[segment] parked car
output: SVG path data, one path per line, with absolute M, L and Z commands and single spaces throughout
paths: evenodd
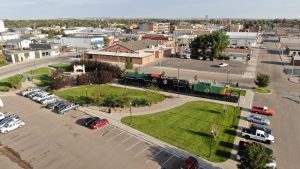
M 218 67 L 221 67 L 219 68 L 224 67 L 230 66 L 226 63 L 223 62 L 219 64 Z
M 49 97 L 51 98 L 47 98 L 40 101 L 42 103 L 40 104 L 46 105 L 54 103 L 58 100 L 57 99 L 56 97 Z
M 247 139 L 251 139 L 264 142 L 268 144 L 274 143 L 274 136 L 271 135 L 261 130 L 255 130 L 255 131 L 253 130 L 244 128 L 242 131 L 242 136 L 246 138 Z
M 247 115 L 247 120 L 251 122 L 252 122 L 264 125 L 270 125 L 270 120 L 266 119 L 259 115 L 256 115 L 252 114 L 248 116 Z
M 271 129 L 264 126 L 259 125 L 255 124 L 251 124 L 250 129 L 253 130 L 260 130 L 264 131 L 268 134 L 272 134 Z
M 251 111 L 254 113 L 256 113 L 266 115 L 271 116 L 275 115 L 275 111 L 271 109 L 270 109 L 266 106 L 261 107 L 257 106 L 253 106 Z
M 0 112 L 0 121 L 5 118 L 5 117 L 4 113 Z
M 21 95 L 24 96 L 25 96 L 32 92 L 40 91 L 40 89 L 36 88 L 30 88 L 26 89 L 26 90 L 21 92 Z
M 96 121 L 101 119 L 98 117 L 91 117 L 84 120 L 84 126 L 88 127 Z
M 45 92 L 41 93 L 37 95 L 36 94 L 33 98 L 32 96 L 32 100 L 36 101 L 41 99 L 42 98 L 43 98 L 49 95 L 49 93 L 45 93 L 47 92 L 43 93 Z
M 97 120 L 93 122 L 90 126 L 91 129 L 96 129 L 101 127 L 107 124 L 108 122 L 108 120 L 106 119 L 99 119 L 101 120 Z
M 41 97 L 36 98 L 37 103 L 38 102 L 42 102 L 40 101 L 48 98 L 54 97 L 54 95 L 50 95 L 48 94 L 46 95 L 45 95 Z
M 0 121 L 0 127 L 2 127 L 7 123 L 11 122 L 12 121 L 20 120 L 20 119 L 18 116 L 14 115 L 10 115 L 8 116 L 7 116 L 3 119 Z
M 8 133 L 8 132 L 17 128 L 20 128 L 25 125 L 25 122 L 21 121 L 23 120 L 17 119 L 19 120 L 15 120 L 7 123 L 3 126 L 0 128 L 0 132 L 3 133 Z
M 79 106 L 73 103 L 68 103 L 63 106 L 59 107 L 57 111 L 59 114 L 63 114 L 68 111 L 72 109 L 75 109 Z
M 47 106 L 48 109 L 55 109 L 60 105 L 64 103 L 64 101 L 57 101 L 48 105 Z
M 191 156 L 189 157 L 186 159 L 185 159 L 181 168 L 182 169 L 198 169 L 199 166 L 198 161 L 197 159 Z
M 43 94 L 41 93 L 45 93 L 42 91 L 38 91 L 40 92 L 34 92 L 29 94 L 28 97 L 32 99 L 33 97 Z
M 262 49 L 266 49 L 266 47 L 265 46 L 261 46 L 258 48 Z

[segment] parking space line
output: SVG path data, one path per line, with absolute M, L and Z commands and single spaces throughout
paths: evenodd
M 149 148 L 148 146 L 134 156 L 135 158 L 142 154 L 143 152 Z
M 130 134 L 129 137 L 122 141 L 121 143 L 123 143 L 130 139 L 132 136 Z
M 141 140 L 140 140 L 125 150 L 126 153 L 128 151 L 141 142 Z
M 161 165 L 162 166 L 157 169 L 161 169 L 169 160 L 173 158 L 174 155 L 172 155 Z
M 158 153 L 151 157 L 152 159 L 162 152 L 164 150 L 161 149 Z M 150 159 L 145 162 L 147 163 L 151 160 Z
M 110 142 L 111 141 L 117 137 L 124 133 L 125 132 L 122 132 L 114 136 L 107 140 L 106 139 L 106 143 Z

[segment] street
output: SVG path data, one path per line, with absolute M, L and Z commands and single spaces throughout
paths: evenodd
M 300 85 L 291 83 L 287 80 L 287 76 L 283 72 L 283 64 L 275 64 L 281 62 L 279 54 L 274 53 L 270 53 L 266 50 L 261 53 L 259 59 L 259 63 L 257 68 L 258 72 L 262 72 L 270 74 L 271 78 L 271 83 L 269 87 L 273 90 L 271 95 L 255 94 L 254 101 L 254 105 L 266 105 L 276 110 L 276 115 L 270 118 L 271 120 L 271 126 L 275 139 L 275 143 L 271 147 L 274 151 L 274 155 L 277 161 L 277 167 L 280 169 L 294 169 L 299 168 L 300 164 L 299 157 L 298 158 L 300 147 L 300 130 L 299 132 L 300 125 L 299 120 L 300 122 Z M 272 43 L 265 43 L 264 45 L 270 48 L 274 48 L 276 44 Z

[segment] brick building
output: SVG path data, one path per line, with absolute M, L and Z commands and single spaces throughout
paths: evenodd
M 100 51 L 90 51 L 85 53 L 85 59 L 93 60 L 97 61 L 108 62 L 125 63 L 126 59 L 127 58 L 131 58 L 133 63 L 134 64 L 145 65 L 151 63 L 164 57 L 167 57 L 175 53 L 174 43 L 167 41 L 146 40 L 143 40 L 139 41 L 134 41 L 123 43 L 113 45 L 106 48 Z

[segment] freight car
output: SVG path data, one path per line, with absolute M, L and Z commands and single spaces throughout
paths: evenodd
M 224 100 L 232 102 L 237 102 L 240 96 L 240 88 L 234 88 L 226 86 L 226 84 L 210 82 L 206 81 L 199 81 L 191 83 L 189 81 L 182 79 L 178 79 L 175 77 L 165 76 L 158 74 L 131 73 L 127 73 L 119 82 L 129 85 L 145 87 L 150 86 L 155 86 L 165 91 L 178 93 L 189 95 L 214 99 L 220 100 Z

